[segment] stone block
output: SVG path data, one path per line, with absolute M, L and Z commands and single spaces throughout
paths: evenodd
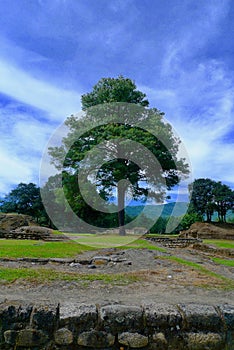
M 168 348 L 168 343 L 165 337 L 164 333 L 161 332 L 153 334 L 152 338 L 152 342 L 156 345 L 156 348 L 160 350 L 164 350 Z
M 133 348 L 142 348 L 148 345 L 148 337 L 145 336 L 138 333 L 135 333 L 125 332 L 118 335 L 118 342 L 122 345 L 124 345 Z
M 100 309 L 100 319 L 103 325 L 103 327 L 112 333 L 116 334 L 120 331 L 126 331 L 124 330 L 133 331 L 139 331 L 144 328 L 143 317 L 143 312 L 141 308 L 136 306 L 117 305 L 111 305 L 105 306 Z
M 15 345 L 16 340 L 18 333 L 17 331 L 12 330 L 8 330 L 4 332 L 4 339 L 6 343 L 6 344 Z
M 29 347 L 38 346 L 45 344 L 48 340 L 48 336 L 41 331 L 40 330 L 32 329 L 26 329 L 19 331 L 18 334 L 16 341 L 17 346 L 25 347 Z
M 69 345 L 73 343 L 73 333 L 69 330 L 66 328 L 62 328 L 58 330 L 57 330 L 54 335 L 55 343 L 59 345 Z
M 210 350 L 223 350 L 224 348 L 224 342 L 222 338 L 219 334 L 215 333 L 189 333 L 186 335 L 187 341 L 187 349 L 190 350 L 205 350 L 203 349 Z
M 219 306 L 219 308 L 222 314 L 226 325 L 229 330 L 234 330 L 234 306 L 228 305 L 229 304 L 226 304 Z
M 215 309 L 214 306 L 198 304 L 192 304 L 184 305 L 180 304 L 179 306 L 182 312 L 184 317 L 183 324 L 183 329 L 187 329 L 191 331 L 219 331 L 221 330 L 223 325 L 221 317 L 219 315 Z
M 167 304 L 159 303 L 152 303 L 150 304 L 145 304 L 144 307 L 145 321 L 146 319 L 146 326 L 149 328 L 153 328 L 159 330 L 173 329 L 180 330 L 182 325 L 182 317 L 178 310 L 176 306 Z
M 40 306 L 42 305 L 36 305 L 33 310 L 32 313 L 31 322 L 31 326 L 38 329 L 46 330 L 49 334 L 53 333 L 57 325 L 59 314 L 58 306 L 54 305 L 46 305 Z
M 78 337 L 78 342 L 77 340 L 78 345 L 86 347 L 96 348 L 94 349 L 100 348 L 113 346 L 115 342 L 115 338 L 112 334 L 101 331 L 91 330 L 93 331 L 85 332 L 81 333 Z
M 62 327 L 66 326 L 70 329 L 79 333 L 84 331 L 88 331 L 92 329 L 96 326 L 98 318 L 97 308 L 96 305 L 92 304 L 86 305 L 87 304 L 73 303 L 65 303 L 61 306 L 60 311 L 60 326 Z

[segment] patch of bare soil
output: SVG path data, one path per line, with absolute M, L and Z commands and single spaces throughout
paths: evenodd
M 83 274 L 120 274 L 139 277 L 138 281 L 125 285 L 118 282 L 106 283 L 96 280 L 91 282 L 83 281 L 73 282 L 57 281 L 40 284 L 16 281 L 10 284 L 1 284 L 0 289 L 0 299 L 19 300 L 30 302 L 43 302 L 58 303 L 70 300 L 75 302 L 104 304 L 113 303 L 133 304 L 149 302 L 185 303 L 192 302 L 210 304 L 234 303 L 234 289 L 224 289 L 224 280 L 209 275 L 192 267 L 183 265 L 175 261 L 169 259 L 171 255 L 193 262 L 204 268 L 219 274 L 234 281 L 234 268 L 215 264 L 209 256 L 203 252 L 197 251 L 191 248 L 169 249 L 164 253 L 153 250 L 137 249 L 107 249 L 85 252 L 74 260 L 64 260 L 58 259 L 47 261 L 40 260 L 39 262 L 27 260 L 23 261 L 0 261 L 0 266 L 16 268 L 21 267 L 29 267 L 33 269 L 46 268 L 68 273 Z

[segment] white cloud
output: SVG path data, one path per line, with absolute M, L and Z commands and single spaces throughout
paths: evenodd
M 0 91 L 7 95 L 12 97 L 17 100 L 30 105 L 47 112 L 49 116 L 52 120 L 62 121 L 67 116 L 80 110 L 80 94 L 75 92 L 58 88 L 45 81 L 41 81 L 21 70 L 15 66 L 11 65 L 3 60 L 0 60 Z

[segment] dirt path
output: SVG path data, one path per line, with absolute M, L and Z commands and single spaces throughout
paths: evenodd
M 46 268 L 66 272 L 72 272 L 78 274 L 132 274 L 140 277 L 139 281 L 126 285 L 112 284 L 106 284 L 101 281 L 85 282 L 70 282 L 58 281 L 41 285 L 16 281 L 10 284 L 1 284 L 0 289 L 0 299 L 19 300 L 29 302 L 36 302 L 40 301 L 54 303 L 72 301 L 77 302 L 105 304 L 111 303 L 140 304 L 151 302 L 186 303 L 190 302 L 212 304 L 234 303 L 234 290 L 224 290 L 221 286 L 223 281 L 187 266 L 182 265 L 165 257 L 176 256 L 198 264 L 203 267 L 230 279 L 234 280 L 234 268 L 216 265 L 206 254 L 189 249 L 168 249 L 166 254 L 154 250 L 132 249 L 121 250 L 113 249 L 104 249 L 98 251 L 86 252 L 77 257 L 77 262 L 68 260 L 62 263 L 54 261 L 41 265 L 34 262 L 24 261 L 1 261 L 0 266 L 16 268 L 21 267 L 29 267 L 33 269 Z

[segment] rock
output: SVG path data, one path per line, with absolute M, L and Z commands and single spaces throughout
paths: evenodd
M 94 265 L 106 265 L 110 260 L 111 259 L 107 256 L 96 256 L 92 258 L 92 260 L 91 264 Z
M 22 226 L 26 226 L 35 225 L 35 221 L 31 216 L 20 214 L 12 214 L 0 213 L 0 233 L 3 236 L 11 231 L 16 229 Z
M 136 330 L 140 331 L 144 327 L 143 316 L 143 312 L 141 308 L 136 306 L 116 305 L 110 305 L 100 308 L 100 318 L 102 323 L 106 329 L 115 334 L 119 331 L 129 330 L 130 331 L 136 331 Z
M 159 333 L 155 333 L 152 338 L 154 344 L 157 345 L 157 349 L 163 349 L 161 350 L 167 349 L 168 342 L 167 341 L 165 337 L 164 333 L 160 332 Z
M 96 267 L 96 266 L 92 264 L 93 265 L 88 265 L 88 268 L 91 269 L 95 269 Z
M 58 314 L 58 306 L 54 305 L 48 305 L 38 306 L 36 305 L 33 310 L 32 313 L 31 320 L 31 324 L 33 327 L 45 330 L 49 333 L 53 333 L 53 332 L 56 327 L 59 315 Z
M 219 308 L 223 316 L 225 322 L 229 330 L 234 330 L 234 306 L 228 305 L 229 304 L 225 304 L 221 306 L 219 306 Z
M 184 305 L 180 304 L 179 306 L 184 316 L 183 328 L 185 329 L 189 329 L 191 331 L 195 330 L 206 331 L 210 331 L 220 329 L 224 326 L 223 325 L 221 318 L 213 306 L 208 305 L 196 304 L 190 304 Z
M 98 318 L 97 309 L 96 305 L 92 304 L 86 305 L 87 304 L 74 303 L 70 303 L 68 302 L 61 305 L 60 310 L 60 325 L 61 327 L 68 326 L 68 328 L 72 330 L 75 326 L 77 332 L 89 331 L 95 328 Z M 70 324 L 71 327 L 69 327 Z
M 108 347 L 113 346 L 115 342 L 115 338 L 112 334 L 101 331 L 91 330 L 93 331 L 85 332 L 84 332 L 79 335 L 77 343 L 82 346 L 96 348 Z
M 73 262 L 68 265 L 71 267 L 79 268 L 83 266 L 79 263 L 75 263 Z
M 13 345 L 15 344 L 18 333 L 17 331 L 12 330 L 8 330 L 4 332 L 4 336 L 5 342 L 8 344 Z
M 47 335 L 42 332 L 43 331 L 32 329 L 26 329 L 18 331 L 18 335 L 16 341 L 17 346 L 26 347 L 30 347 L 37 346 L 45 344 L 48 340 L 48 339 Z
M 172 328 L 177 330 L 181 328 L 182 322 L 182 317 L 178 310 L 176 306 L 167 304 L 159 303 L 152 303 L 150 304 L 145 304 L 144 307 L 146 322 L 147 327 L 151 328 L 152 327 L 160 330 L 169 329 L 167 328 L 172 329 Z
M 219 334 L 215 333 L 188 333 L 186 337 L 187 337 L 188 346 L 187 349 L 190 350 L 205 350 L 203 349 L 212 350 L 219 350 L 224 349 L 224 343 L 222 338 Z
M 59 345 L 69 345 L 73 343 L 73 333 L 69 330 L 66 328 L 61 328 L 55 332 L 54 339 L 55 339 L 55 343 Z
M 121 345 L 125 345 L 130 347 L 133 348 L 142 348 L 148 345 L 148 337 L 145 336 L 138 333 L 133 333 L 125 332 L 118 335 L 118 340 Z
M 34 239 L 38 240 L 40 239 L 44 240 L 49 238 L 49 237 L 53 235 L 53 230 L 45 227 L 35 226 L 23 226 L 14 230 L 10 230 L 12 231 L 6 236 L 7 238 L 24 239 Z

